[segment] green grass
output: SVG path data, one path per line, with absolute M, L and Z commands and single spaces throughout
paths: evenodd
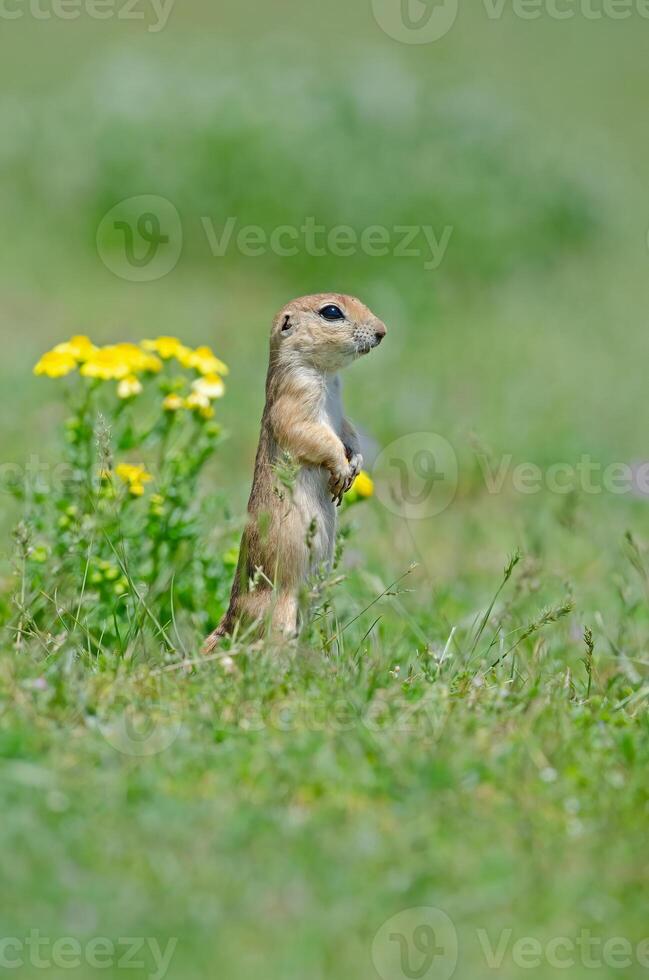
M 106 342 L 165 333 L 212 344 L 232 368 L 219 419 L 229 434 L 204 480 L 206 546 L 222 548 L 222 527 L 235 528 L 244 512 L 263 396 L 268 325 L 275 310 L 292 295 L 329 287 L 357 292 L 385 318 L 391 332 L 381 349 L 348 372 L 346 395 L 351 414 L 380 449 L 409 432 L 436 431 L 451 443 L 459 459 L 459 489 L 451 506 L 431 520 L 406 522 L 376 500 L 354 510 L 342 581 L 328 591 L 329 610 L 295 648 L 235 647 L 231 670 L 214 660 L 170 671 L 186 654 L 161 650 L 151 629 L 126 651 L 90 656 L 78 630 L 71 635 L 52 617 L 53 645 L 16 641 L 6 628 L 0 656 L 0 843 L 5 901 L 1 937 L 108 937 L 178 938 L 167 977 L 373 978 L 372 945 L 381 925 L 406 908 L 438 907 L 451 916 L 459 937 L 458 978 L 490 975 L 480 938 L 513 930 L 498 976 L 521 976 L 511 950 L 518 938 L 623 937 L 634 947 L 647 936 L 647 681 L 649 533 L 646 498 L 623 494 L 488 493 L 474 447 L 544 467 L 589 455 L 604 465 L 647 459 L 647 224 L 644 22 L 486 22 L 479 10 L 464 10 L 447 40 L 422 49 L 399 46 L 380 33 L 364 5 L 310 11 L 292 1 L 252 14 L 230 5 L 186 4 L 160 38 L 143 37 L 133 25 L 17 23 L 4 33 L 0 212 L 11 239 L 2 267 L 1 462 L 60 458 L 57 386 L 31 377 L 31 366 L 44 348 L 79 330 Z M 314 216 L 328 225 L 417 224 L 455 228 L 446 260 L 431 274 L 415 259 L 210 256 L 200 232 L 201 215 L 268 228 Z M 176 271 L 152 285 L 112 277 L 93 249 L 96 223 L 117 200 L 148 192 L 174 201 L 186 227 L 185 249 Z M 4 494 L 0 618 L 9 623 L 15 593 L 10 532 L 21 512 Z M 579 956 L 570 976 L 644 976 L 640 962 L 592 970 Z M 193 660 L 201 633 L 191 617 L 180 622 L 182 646 Z M 84 964 L 76 976 L 122 976 L 118 965 L 99 971 Z M 503 569 L 518 548 L 523 556 L 500 592 Z M 530 974 L 550 978 L 557 971 L 544 959 Z M 150 951 L 135 976 L 154 974 Z M 43 976 L 30 962 L 16 976 Z
M 380 924 L 405 907 L 432 906 L 446 910 L 459 932 L 462 974 L 485 970 L 477 930 L 486 929 L 495 946 L 502 929 L 545 942 L 556 936 L 577 937 L 582 927 L 603 940 L 622 935 L 635 944 L 644 938 L 647 724 L 642 666 L 627 650 L 647 636 L 644 587 L 624 562 L 626 635 L 596 640 L 591 691 L 577 615 L 541 629 L 491 669 L 538 611 L 538 568 L 530 561 L 515 571 L 476 646 L 476 614 L 458 586 L 434 598 L 425 612 L 407 596 L 383 598 L 343 634 L 345 642 L 287 650 L 238 651 L 230 673 L 213 664 L 169 673 L 127 662 L 94 666 L 82 657 L 51 657 L 45 663 L 36 651 L 3 660 L 3 687 L 12 700 L 3 714 L 2 737 L 5 880 L 13 902 L 4 919 L 6 935 L 20 935 L 36 922 L 45 936 L 137 935 L 179 940 L 170 976 L 202 976 L 217 959 L 226 976 L 252 976 L 262 965 L 267 976 L 371 974 L 369 947 Z M 340 615 L 361 611 L 377 586 L 359 572 L 347 588 Z M 518 976 L 516 964 L 506 957 L 500 974 Z M 459 627 L 447 649 L 446 629 L 451 621 Z M 498 630 L 509 638 L 489 649 Z M 379 615 L 380 621 L 365 642 L 362 637 Z

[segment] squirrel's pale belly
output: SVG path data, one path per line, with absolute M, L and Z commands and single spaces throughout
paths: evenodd
M 329 486 L 330 474 L 323 467 L 303 466 L 298 475 L 294 491 L 293 504 L 299 510 L 302 525 L 305 529 L 304 549 L 307 569 L 312 573 L 324 564 L 330 567 L 333 557 L 336 526 L 336 509 L 331 497 Z
M 323 466 L 303 466 L 299 473 L 294 494 L 294 504 L 300 511 L 307 533 L 305 540 L 305 549 L 308 569 L 311 574 L 324 564 L 329 568 L 333 559 L 336 530 L 336 509 L 329 486 L 330 474 Z M 343 416 L 340 383 L 337 375 L 333 375 L 327 381 L 320 419 L 336 433 L 340 432 Z

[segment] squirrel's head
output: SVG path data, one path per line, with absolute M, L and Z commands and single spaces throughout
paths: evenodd
M 336 372 L 379 345 L 387 333 L 386 327 L 363 303 L 353 297 L 332 293 L 326 293 L 296 299 L 283 308 L 274 320 L 271 337 L 271 348 L 283 363 L 312 367 L 325 373 Z

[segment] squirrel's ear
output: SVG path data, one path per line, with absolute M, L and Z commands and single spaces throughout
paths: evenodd
M 286 314 L 281 325 L 280 331 L 282 336 L 287 336 L 291 334 L 293 330 L 293 322 L 290 315 Z

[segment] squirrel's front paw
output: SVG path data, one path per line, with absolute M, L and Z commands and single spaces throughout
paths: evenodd
M 329 489 L 332 495 L 332 501 L 339 506 L 341 505 L 343 496 L 346 491 L 351 475 L 352 470 L 350 464 L 346 462 L 345 467 L 331 471 L 331 475 L 329 483 Z
M 350 468 L 350 473 L 345 488 L 344 493 L 348 492 L 351 488 L 354 482 L 360 473 L 363 467 L 363 456 L 359 453 L 354 453 L 351 457 L 349 462 Z

